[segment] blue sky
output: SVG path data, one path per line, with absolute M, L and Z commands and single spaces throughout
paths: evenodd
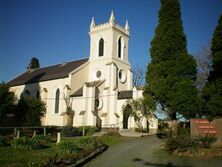
M 89 27 L 92 15 L 94 16 L 96 25 L 108 21 L 111 11 L 114 10 L 116 21 L 123 26 L 125 25 L 125 19 L 129 21 L 131 36 L 129 43 L 129 59 L 133 67 L 136 65 L 146 66 L 150 61 L 150 57 L 149 53 L 150 43 L 154 35 L 155 28 L 158 22 L 158 11 L 160 7 L 160 0 L 0 0 L 0 81 L 7 81 L 26 70 L 26 68 L 32 57 L 38 57 L 41 67 L 57 64 L 65 61 L 69 61 L 87 57 L 89 56 Z M 187 45 L 189 53 L 196 55 L 201 49 L 201 48 L 208 45 L 211 39 L 220 14 L 222 14 L 222 0 L 181 0 L 181 8 L 184 31 L 187 38 Z

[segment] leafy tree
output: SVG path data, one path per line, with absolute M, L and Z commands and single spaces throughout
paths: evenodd
M 208 82 L 205 86 L 203 90 L 203 100 L 204 108 L 203 106 L 204 113 L 209 119 L 213 119 L 215 117 L 221 117 L 222 115 L 222 14 L 219 19 L 218 24 L 214 32 L 211 44 L 212 58 L 212 69 L 208 78 Z
M 11 113 L 13 112 L 15 105 L 16 97 L 15 99 L 14 93 L 9 91 L 10 86 L 4 83 L 1 83 L 0 86 L 0 118 L 3 118 L 7 115 L 5 114 Z
M 37 58 L 33 57 L 31 60 L 31 61 L 28 66 L 27 69 L 31 69 L 40 68 L 39 60 Z
M 195 117 L 198 110 L 198 101 L 197 90 L 194 84 L 196 77 L 196 63 L 193 57 L 188 54 L 186 46 L 186 38 L 183 30 L 180 9 L 180 5 L 178 0 L 161 0 L 161 8 L 159 12 L 159 23 L 155 31 L 155 35 L 151 43 L 151 47 L 150 51 L 151 57 L 151 63 L 147 66 L 146 83 L 144 93 L 145 101 L 148 102 L 149 107 L 161 106 L 162 110 L 166 112 L 169 117 L 173 120 L 177 121 L 177 115 L 181 115 L 186 118 Z
M 40 99 L 36 98 L 29 96 L 31 97 L 24 97 L 20 99 L 18 103 L 16 112 L 16 116 L 18 123 L 19 126 L 40 126 L 41 124 L 41 119 L 45 114 L 46 110 L 44 102 L 43 103 Z

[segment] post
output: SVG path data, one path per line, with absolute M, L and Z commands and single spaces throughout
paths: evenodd
M 20 136 L 20 131 L 17 131 L 17 138 L 16 136 L 17 140 Z
M 58 144 L 61 140 L 61 132 L 57 132 L 57 142 Z
M 46 127 L 44 127 L 44 135 L 46 135 Z
M 18 129 L 14 128 L 14 140 L 16 138 L 16 134 L 17 130 Z
M 85 136 L 85 127 L 83 126 L 82 136 Z
M 36 135 L 36 131 L 34 131 L 33 136 L 34 138 Z

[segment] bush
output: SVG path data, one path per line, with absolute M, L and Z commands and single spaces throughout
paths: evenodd
M 90 136 L 99 131 L 100 130 L 96 127 L 90 126 L 86 127 L 84 127 L 85 129 L 85 134 L 86 136 Z M 81 127 L 81 132 L 83 129 L 83 127 Z
M 48 135 L 36 135 L 36 136 L 32 138 L 32 140 L 34 143 L 38 143 L 39 145 L 44 146 L 49 145 L 47 144 L 51 143 L 51 137 Z
M 90 151 L 96 148 L 101 145 L 96 139 L 96 138 L 88 136 L 84 137 L 82 137 L 75 140 L 69 140 L 61 141 L 56 147 L 56 151 L 59 153 L 76 153 L 81 151 L 86 152 Z
M 82 136 L 82 132 L 79 128 L 73 127 L 64 127 L 66 128 L 62 128 L 62 135 L 65 137 L 69 137 Z
M 6 145 L 7 141 L 6 143 L 6 138 L 2 136 L 0 136 L 0 148 L 2 146 L 6 146 L 7 144 Z
M 178 129 L 178 133 L 176 135 L 172 136 L 168 136 L 165 143 L 166 144 L 165 147 L 168 152 L 174 152 L 175 150 L 178 152 L 184 152 L 189 150 L 189 151 L 193 152 L 194 150 L 196 153 L 199 148 L 210 148 L 211 144 L 215 142 L 216 141 L 216 137 L 211 135 L 207 135 L 195 137 L 194 138 L 190 137 L 189 130 L 182 128 L 180 129 Z
M 19 137 L 21 138 L 14 139 L 12 143 L 13 147 L 17 149 L 25 149 L 29 150 L 33 149 L 37 149 L 41 148 L 41 146 L 39 142 L 33 140 L 26 137 Z
M 180 128 L 179 127 L 177 134 L 175 135 L 170 135 L 170 131 L 166 140 L 165 145 L 166 143 L 165 147 L 168 152 L 172 152 L 176 150 L 179 152 L 183 152 L 187 150 L 196 150 L 196 147 L 198 147 L 198 141 L 190 137 L 189 131 L 188 129 Z
M 16 114 L 17 121 L 19 126 L 41 126 L 41 118 L 44 117 L 46 110 L 45 103 L 39 99 L 38 98 L 30 97 L 22 97 L 18 102 L 18 103 L 15 114 Z
M 35 137 L 31 138 L 25 137 L 21 137 L 13 140 L 12 143 L 13 147 L 17 149 L 25 149 L 29 150 L 34 149 L 40 149 L 46 147 L 51 141 L 51 139 L 49 135 L 36 135 Z
M 80 150 L 79 149 L 76 142 L 75 141 L 67 140 L 65 141 L 61 141 L 61 142 L 57 144 L 56 149 L 57 152 L 60 153 L 76 153 Z
M 79 148 L 80 149 L 86 150 L 90 150 L 98 146 L 99 144 L 95 138 L 94 137 L 86 136 L 88 137 L 83 137 L 76 140 L 77 145 Z
M 213 135 L 206 135 L 204 136 L 198 136 L 198 139 L 196 140 L 198 140 L 201 147 L 206 148 L 210 148 L 211 147 L 211 143 L 212 144 L 218 139 Z

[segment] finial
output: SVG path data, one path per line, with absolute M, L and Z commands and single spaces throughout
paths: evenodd
M 94 17 L 93 16 L 91 22 L 90 27 L 94 27 L 95 25 Z
M 126 20 L 125 29 L 127 34 L 129 35 L 129 29 L 128 20 Z
M 125 29 L 128 30 L 129 30 L 128 20 L 126 20 Z
M 109 21 L 110 22 L 115 22 L 115 19 L 113 10 L 111 11 L 111 15 Z

